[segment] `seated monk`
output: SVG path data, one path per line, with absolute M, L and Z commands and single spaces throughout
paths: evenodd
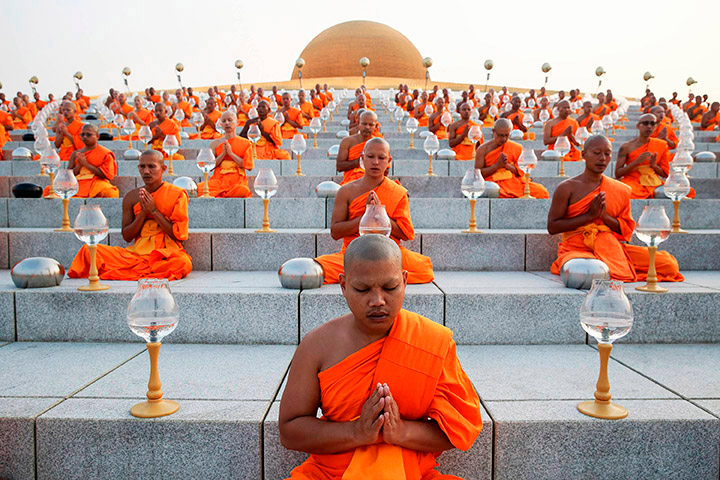
M 166 169 L 162 155 L 154 150 L 147 150 L 142 153 L 137 166 L 145 186 L 130 191 L 122 200 L 122 234 L 125 242 L 133 242 L 128 247 L 110 246 L 101 244 L 97 246 L 97 266 L 99 278 L 109 280 L 137 280 L 141 278 L 165 278 L 172 280 L 184 278 L 192 269 L 191 258 L 184 250 L 181 242 L 188 239 L 188 196 L 185 190 L 162 180 L 162 176 Z M 90 261 L 87 245 L 83 245 L 73 261 L 68 271 L 69 278 L 85 278 L 89 275 Z
M 551 265 L 551 272 L 558 275 L 564 263 L 572 258 L 594 258 L 603 261 L 609 268 L 611 278 L 627 282 L 646 281 L 649 264 L 648 248 L 628 244 L 636 226 L 631 214 L 631 192 L 628 186 L 603 174 L 612 157 L 612 145 L 603 135 L 595 135 L 586 140 L 582 154 L 585 160 L 585 169 L 583 173 L 560 183 L 554 192 L 548 216 L 548 232 L 553 235 L 562 233 L 562 240 L 558 248 L 558 259 Z M 684 277 L 680 274 L 676 259 L 666 251 L 657 251 L 656 266 L 658 281 L 683 281 Z
M 323 92 L 322 92 L 328 100 L 328 102 L 333 101 L 334 101 L 334 97 L 333 93 L 329 90 L 329 85 L 326 83 L 324 83 L 323 88 Z
M 695 104 L 691 105 L 687 110 L 687 114 L 691 122 L 696 123 L 700 123 L 704 115 L 708 110 L 703 104 L 703 97 L 699 95 L 695 97 Z
M 557 104 L 558 116 L 546 122 L 543 128 L 543 142 L 548 150 L 554 150 L 554 144 L 558 137 L 562 136 L 566 136 L 570 143 L 570 152 L 564 156 L 564 161 L 577 161 L 581 160 L 580 151 L 575 147 L 580 145 L 575 138 L 576 131 L 579 128 L 578 123 L 575 119 L 569 117 L 571 110 L 569 102 L 565 99 Z
M 136 125 L 135 131 L 132 136 L 133 141 L 139 139 L 138 135 L 139 131 L 142 126 L 149 126 L 154 119 L 153 112 L 143 107 L 143 99 L 138 95 L 136 95 L 133 100 L 134 106 L 134 111 L 130 112 L 128 116 Z
M 417 314 L 402 309 L 408 274 L 403 270 L 401 250 L 390 240 L 379 235 L 368 235 L 355 239 L 347 248 L 344 259 L 346 270 L 339 283 L 351 313 L 329 321 L 307 334 L 298 347 L 294 356 L 280 407 L 278 424 L 281 442 L 286 448 L 309 453 L 310 457 L 290 473 L 290 480 L 371 479 L 459 479 L 452 475 L 443 475 L 433 469 L 441 452 L 455 448 L 469 450 L 482 429 L 479 398 L 460 364 L 451 330 Z M 323 419 L 316 418 L 318 408 L 322 408 Z
M 291 106 L 291 97 L 290 93 L 286 92 L 281 96 L 282 108 L 278 110 L 284 117 L 284 122 L 281 127 L 282 135 L 282 139 L 292 139 L 302 129 L 304 124 L 302 112 L 298 109 Z
M 512 130 L 519 130 L 523 132 L 523 140 L 534 140 L 535 136 L 533 132 L 529 132 L 528 128 L 524 124 L 524 114 L 521 110 L 522 100 L 515 94 L 510 102 L 512 107 L 510 111 L 503 112 L 500 118 L 506 118 L 511 122 Z
M 301 111 L 303 116 L 303 124 L 309 125 L 313 117 L 319 117 L 320 112 L 315 109 L 311 102 L 306 101 L 306 95 L 304 90 L 300 90 L 298 93 L 298 107 Z
M 22 98 L 16 97 L 12 100 L 16 108 L 10 111 L 14 124 L 14 129 L 20 130 L 24 130 L 28 128 L 28 124 L 32 122 L 33 119 L 31 111 L 26 105 Z
M 217 103 L 214 97 L 209 97 L 206 102 L 206 108 L 201 111 L 204 121 L 200 128 L 201 131 L 200 136 L 201 139 L 215 139 L 223 137 L 216 129 L 216 124 L 221 115 L 220 111 L 216 110 Z
M 360 117 L 364 112 L 369 111 L 374 111 L 370 109 L 365 108 L 361 109 L 358 109 L 353 112 L 350 117 L 350 122 L 347 128 L 350 136 L 358 133 L 359 129 Z M 377 137 L 383 137 L 380 131 L 381 123 L 376 119 L 375 126 L 375 130 L 373 131 L 372 136 Z
M 163 149 L 163 143 L 166 135 L 174 135 L 177 139 L 179 147 L 181 144 L 180 129 L 176 121 L 167 117 L 168 107 L 162 103 L 156 103 L 154 109 L 156 120 L 150 123 L 150 128 L 153 132 L 153 136 L 150 142 L 153 150 L 161 151 L 164 158 L 168 157 L 167 153 Z M 173 154 L 172 160 L 184 160 L 184 157 L 177 152 Z
M 709 111 L 703 114 L 701 118 L 701 130 L 706 131 L 710 131 L 714 130 L 716 126 L 720 123 L 720 102 L 713 102 Z
M 312 89 L 314 90 L 310 90 L 310 102 L 313 106 L 313 109 L 317 112 L 319 117 L 321 111 L 325 108 L 325 104 L 322 98 L 317 94 L 316 90 Z
M 127 98 L 125 94 L 121 93 L 118 96 L 118 109 L 117 113 L 128 119 L 128 114 L 134 111 L 133 107 L 127 103 Z
M 78 182 L 78 190 L 74 197 L 79 198 L 119 198 L 118 188 L 109 182 L 117 175 L 117 165 L 114 153 L 110 150 L 98 144 L 99 131 L 96 125 L 84 124 L 80 134 L 84 147 L 73 152 L 69 159 L 67 168 L 72 170 Z M 44 196 L 49 195 L 49 187 L 45 187 Z
M 449 145 L 456 154 L 456 160 L 473 160 L 475 157 L 475 150 L 476 146 L 483 143 L 482 133 L 479 141 L 477 141 L 477 145 L 468 136 L 469 131 L 472 126 L 481 126 L 469 119 L 471 110 L 469 103 L 463 103 L 459 110 L 461 119 L 451 124 L 448 130 L 448 141 Z
M 414 108 L 413 113 L 414 118 L 416 118 L 420 127 L 427 127 L 429 115 L 425 111 L 428 106 L 432 109 L 434 114 L 435 107 L 428 101 L 428 95 L 426 91 L 423 91 L 420 95 L 420 103 Z
M 189 102 L 185 100 L 182 89 L 176 89 L 175 93 L 176 101 L 175 106 L 174 104 L 175 111 L 180 110 L 183 112 L 184 117 L 181 123 L 180 127 L 189 127 L 193 126 L 190 122 L 193 113 L 192 106 Z
M 11 141 L 11 138 L 8 132 L 14 129 L 14 123 L 10 114 L 4 111 L 5 110 L 0 110 L 0 160 L 4 159 L 2 151 L 3 148 L 6 143 Z
M 412 240 L 415 236 L 410 216 L 407 190 L 385 176 L 390 160 L 389 144 L 382 138 L 368 139 L 361 157 L 366 170 L 363 177 L 342 187 L 337 193 L 332 217 L 331 234 L 334 240 L 343 239 L 343 245 L 339 253 L 321 256 L 315 259 L 323 267 L 325 284 L 338 283 L 343 270 L 343 255 L 350 242 L 359 235 L 359 223 L 367 205 L 384 205 L 391 222 L 391 230 L 390 237 L 396 242 Z M 408 283 L 430 283 L 434 277 L 430 258 L 401 247 L 403 268 L 408 271 Z
M 359 179 L 363 177 L 365 171 L 360 165 L 361 156 L 367 141 L 375 137 L 374 133 L 377 127 L 377 116 L 374 111 L 366 110 L 359 115 L 358 133 L 346 137 L 341 141 L 336 159 L 336 170 L 343 173 L 343 179 L 340 184 L 344 185 Z
M 606 115 L 610 113 L 610 107 L 605 104 L 605 95 L 601 92 L 596 95 L 598 104 L 592 112 L 602 119 Z
M 255 124 L 259 126 L 260 132 L 260 137 L 256 143 L 255 147 L 256 153 L 256 159 L 290 159 L 289 152 L 281 149 L 282 145 L 282 136 L 279 122 L 269 115 L 270 109 L 269 102 L 263 100 L 259 102 L 257 107 L 258 117 L 248 120 L 242 130 L 240 136 L 246 138 L 250 127 Z
M 484 98 L 484 104 L 478 108 L 479 115 L 478 119 L 483 122 L 481 126 L 492 128 L 496 119 L 497 121 L 497 108 L 492 102 L 493 98 L 491 94 L 487 93 Z M 492 113 L 495 113 L 495 115 L 491 114 L 493 107 Z
M 584 101 L 583 104 L 582 113 L 575 119 L 578 123 L 579 127 L 585 127 L 589 133 L 592 129 L 594 123 L 601 121 L 601 118 L 591 112 L 593 111 L 592 104 L 590 101 Z
M 237 118 L 232 112 L 227 111 L 222 114 L 220 121 L 225 133 L 224 138 L 214 140 L 209 147 L 215 152 L 216 162 L 212 176 L 208 180 L 209 193 L 212 197 L 225 198 L 247 198 L 252 196 L 251 192 L 248 187 L 246 170 L 252 170 L 254 165 L 252 150 L 252 143 L 247 139 L 237 136 L 236 132 L 237 124 Z M 205 188 L 204 182 L 198 184 L 198 196 L 202 195 Z
M 242 127 L 246 122 L 249 118 L 249 111 L 253 108 L 251 104 L 246 101 L 247 99 L 244 91 L 240 91 L 238 95 L 238 99 L 236 103 L 237 114 L 238 120 L 238 125 Z
M 38 111 L 39 111 L 35 103 L 31 102 L 28 95 L 24 94 L 22 98 L 24 104 L 30 111 L 32 121 L 33 120 L 34 120 L 37 115 Z
M 547 96 L 539 98 L 539 103 L 533 111 L 534 122 L 541 121 L 540 115 L 544 110 L 549 114 L 549 119 L 553 119 L 554 115 L 552 111 L 549 107 L 549 101 Z
M 54 146 L 59 149 L 58 154 L 62 161 L 67 161 L 73 152 L 84 147 L 84 144 L 81 139 L 80 134 L 83 124 L 76 116 L 77 109 L 74 103 L 67 101 L 63 101 L 60 108 L 60 113 L 53 128 L 55 135 Z
M 651 108 L 650 112 L 657 118 L 657 124 L 650 138 L 657 138 L 663 140 L 667 143 L 668 149 L 672 150 L 675 149 L 679 140 L 672 126 L 672 122 L 665 116 L 665 110 L 662 106 L 658 105 Z
M 484 179 L 492 181 L 498 184 L 500 188 L 499 198 L 518 198 L 523 196 L 525 187 L 525 175 L 518 167 L 518 161 L 523 149 L 521 145 L 508 139 L 512 130 L 510 121 L 506 118 L 500 118 L 493 127 L 493 139 L 483 144 L 477 149 L 475 159 L 475 168 L 480 169 Z M 533 198 L 550 198 L 547 189 L 540 184 L 529 182 L 530 193 Z
M 658 138 L 650 138 L 657 124 L 656 117 L 652 114 L 643 114 L 637 122 L 638 136 L 621 146 L 618 155 L 615 170 L 615 177 L 632 188 L 632 199 L 645 199 L 654 198 L 655 189 L 663 184 L 669 173 L 669 151 L 667 143 L 663 140 Z M 686 198 L 694 198 L 696 192 L 692 189 Z
M 436 135 L 438 139 L 443 139 L 447 138 L 447 128 L 442 122 L 442 115 L 446 112 L 444 100 L 442 97 L 438 97 L 435 102 L 435 111 L 428 119 L 428 131 Z

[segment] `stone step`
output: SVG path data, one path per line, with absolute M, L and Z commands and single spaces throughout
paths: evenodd
M 462 272 L 436 271 L 434 283 L 407 286 L 404 306 L 453 329 L 458 344 L 585 344 L 587 336 L 578 323 L 578 313 L 586 292 L 565 288 L 558 277 L 545 272 L 466 271 Z M 220 271 L 208 272 L 196 270 L 183 280 L 172 282 L 172 290 L 183 313 L 181 325 L 173 335 L 173 343 L 295 344 L 309 331 L 328 320 L 346 313 L 347 308 L 338 285 L 326 285 L 321 288 L 301 291 L 281 288 L 276 271 Z M 0 270 L 0 340 L 12 341 L 131 342 L 135 339 L 125 324 L 126 309 L 136 289 L 136 281 L 102 281 L 112 289 L 99 293 L 78 292 L 77 287 L 87 283 L 86 279 L 65 279 L 61 286 L 41 289 L 17 289 L 11 282 L 9 272 Z M 720 301 L 720 273 L 716 271 L 684 271 L 685 282 L 665 283 L 670 292 L 660 295 L 635 291 L 639 283 L 627 283 L 625 288 L 635 310 L 635 327 L 627 341 L 633 343 L 720 343 L 720 329 L 714 308 Z
M 307 456 L 281 447 L 277 425 L 279 390 L 294 350 L 292 346 L 173 344 L 174 332 L 160 352 L 160 371 L 165 398 L 178 400 L 181 410 L 170 416 L 145 421 L 129 415 L 130 406 L 144 399 L 149 361 L 142 343 L 11 343 L 0 347 L 0 359 L 5 367 L 0 373 L 0 436 L 4 445 L 0 476 L 17 479 L 144 478 L 155 476 L 174 479 L 179 471 L 185 477 L 282 479 Z M 482 400 L 483 431 L 469 452 L 450 451 L 439 457 L 440 471 L 470 479 L 605 478 L 647 478 L 716 479 L 719 473 L 720 417 L 720 345 L 632 345 L 620 340 L 614 348 L 609 370 L 613 400 L 629 409 L 629 417 L 617 421 L 597 420 L 578 413 L 576 403 L 592 399 L 598 372 L 598 353 L 591 345 L 499 346 L 458 346 L 458 357 Z

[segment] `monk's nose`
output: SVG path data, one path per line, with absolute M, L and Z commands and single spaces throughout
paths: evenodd
M 378 289 L 373 289 L 372 291 L 371 289 L 371 294 L 369 300 L 369 306 L 374 307 L 381 306 L 385 304 L 384 296 L 383 296 L 381 291 Z

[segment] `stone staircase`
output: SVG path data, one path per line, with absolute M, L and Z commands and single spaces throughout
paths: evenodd
M 0 161 L 0 367 L 0 479 L 132 478 L 285 478 L 306 456 L 281 447 L 277 425 L 278 407 L 294 347 L 309 330 L 348 310 L 337 285 L 302 291 L 281 289 L 276 270 L 285 260 L 300 256 L 312 257 L 340 249 L 328 233 L 334 200 L 315 197 L 314 188 L 321 181 L 338 178 L 326 150 L 336 143 L 342 115 L 336 115 L 326 134 L 318 134 L 318 148 L 302 155 L 303 177 L 294 177 L 296 161 L 256 161 L 256 168 L 269 165 L 279 177 L 279 192 L 270 202 L 270 222 L 278 234 L 257 234 L 263 210 L 260 199 L 190 199 L 190 238 L 184 245 L 193 259 L 194 272 L 171 286 L 182 313 L 179 325 L 161 349 L 160 369 L 165 397 L 180 401 L 181 409 L 172 416 L 146 421 L 129 416 L 130 407 L 145 396 L 149 363 L 144 344 L 127 329 L 125 313 L 136 283 L 107 281 L 110 291 L 89 293 L 76 291 L 86 280 L 66 279 L 59 288 L 19 290 L 12 285 L 8 269 L 23 257 L 48 255 L 68 266 L 81 244 L 73 234 L 52 232 L 61 222 L 60 201 L 9 198 L 11 186 L 20 181 L 47 182 L 36 162 Z M 460 179 L 470 162 L 434 160 L 435 179 L 426 177 L 427 159 L 417 132 L 414 150 L 408 149 L 408 137 L 381 111 L 380 119 L 393 151 L 393 172 L 408 190 L 416 238 L 405 246 L 432 257 L 436 279 L 430 284 L 408 286 L 404 307 L 452 328 L 458 345 L 458 354 L 481 399 L 485 428 L 469 452 L 450 451 L 440 456 L 440 470 L 468 479 L 627 478 L 719 479 L 720 475 L 720 306 L 720 181 L 717 162 L 696 163 L 690 174 L 699 198 L 681 203 L 681 218 L 690 235 L 674 235 L 660 246 L 677 257 L 686 282 L 667 284 L 669 293 L 656 295 L 634 291 L 635 283 L 625 287 L 634 308 L 635 322 L 630 334 L 615 345 L 610 365 L 611 393 L 631 414 L 624 421 L 603 421 L 584 416 L 575 409 L 577 402 L 592 399 L 598 372 L 598 351 L 580 326 L 578 313 L 585 292 L 568 289 L 549 270 L 560 240 L 544 230 L 550 200 L 480 199 L 475 214 L 483 234 L 465 235 L 470 207 L 459 191 Z M 71 220 L 83 203 L 100 203 L 112 229 L 106 243 L 120 246 L 120 199 L 70 200 Z M 118 156 L 120 195 L 141 184 L 134 162 L 121 159 L 128 141 L 104 142 Z M 183 141 L 185 160 L 173 162 L 176 174 L 201 178 L 193 160 L 206 140 Z M 552 192 L 559 182 L 557 162 L 542 162 L 533 177 Z M 696 132 L 696 151 L 720 151 L 715 132 Z M 614 150 L 631 138 L 637 111 L 631 111 L 627 130 L 617 132 Z M 667 200 L 632 201 L 635 219 L 647 203 L 661 203 L 671 215 L 673 205 Z M 564 164 L 568 175 L 580 173 L 582 162 Z M 32 141 L 7 143 L 6 154 L 19 146 L 32 147 Z M 542 152 L 540 140 L 531 145 Z

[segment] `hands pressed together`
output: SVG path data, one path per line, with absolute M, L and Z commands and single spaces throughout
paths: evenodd
M 360 417 L 355 423 L 355 435 L 359 442 L 366 445 L 375 443 L 382 439 L 387 444 L 398 445 L 402 443 L 405 435 L 406 421 L 401 418 L 397 404 L 392 396 L 388 385 L 378 383 L 375 389 L 363 406 Z

